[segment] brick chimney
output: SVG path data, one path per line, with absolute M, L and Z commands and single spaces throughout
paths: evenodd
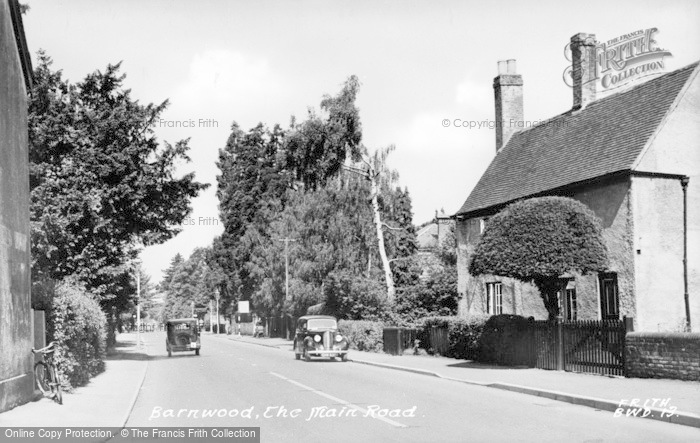
M 576 110 L 584 108 L 596 99 L 596 83 L 597 79 L 596 56 L 596 43 L 594 34 L 579 33 L 571 37 L 572 72 L 573 88 L 573 109 Z
M 516 73 L 516 61 L 511 59 L 506 61 L 498 61 L 498 76 L 494 78 L 493 84 L 495 97 L 496 141 L 496 151 L 498 152 L 505 145 L 512 134 L 522 128 L 522 125 L 517 122 L 523 122 L 523 83 L 522 76 Z

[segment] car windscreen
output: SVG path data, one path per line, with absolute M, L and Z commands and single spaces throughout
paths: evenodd
M 337 329 L 337 324 L 335 319 L 308 319 L 307 329 L 311 330 L 318 329 Z

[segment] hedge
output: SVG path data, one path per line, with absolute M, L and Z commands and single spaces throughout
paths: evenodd
M 529 320 L 522 316 L 502 314 L 493 316 L 485 324 L 481 335 L 478 359 L 483 362 L 494 363 L 502 365 L 530 365 L 530 347 Z
M 57 349 L 55 359 L 67 389 L 84 385 L 88 382 L 90 378 L 104 371 L 104 360 L 106 353 L 106 317 L 97 301 L 84 289 L 75 283 L 62 282 L 55 286 L 51 305 L 47 313 L 47 329 L 49 340 L 57 343 Z
M 430 352 L 434 352 L 433 346 L 430 342 L 430 331 L 433 326 L 447 328 L 448 332 L 448 349 L 444 356 L 464 359 L 468 359 L 472 360 L 477 358 L 479 354 L 479 341 L 481 337 L 484 326 L 488 318 L 488 315 L 473 315 L 468 318 L 464 318 L 453 316 L 428 317 L 423 322 L 418 335 L 422 347 Z
M 349 340 L 350 348 L 362 351 L 379 352 L 383 352 L 383 328 L 384 326 L 382 322 L 359 320 L 340 320 L 338 323 L 339 332 Z

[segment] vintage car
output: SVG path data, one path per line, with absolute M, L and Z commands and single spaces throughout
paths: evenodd
M 328 357 L 332 360 L 339 356 L 343 361 L 347 361 L 349 341 L 338 332 L 337 319 L 331 316 L 317 315 L 309 315 L 298 318 L 294 344 L 295 359 L 299 360 L 302 355 L 307 363 L 312 356 L 317 357 Z
M 197 319 L 193 318 L 181 318 L 168 320 L 165 325 L 166 333 L 166 348 L 169 357 L 172 356 L 172 352 L 177 352 L 194 351 L 196 355 L 200 354 L 201 343 Z

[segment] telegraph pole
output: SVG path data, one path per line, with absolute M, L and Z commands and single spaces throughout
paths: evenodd
M 217 334 L 220 334 L 220 329 L 219 331 L 220 326 L 219 307 L 220 294 L 218 289 L 215 289 L 216 310 L 217 326 Z
M 290 301 L 289 292 L 289 255 L 288 246 L 290 241 L 296 241 L 298 240 L 286 237 L 278 239 L 277 240 L 285 242 L 285 300 L 287 303 Z M 290 329 L 286 328 L 285 337 L 286 339 L 290 339 L 289 334 L 289 330 Z
M 137 271 L 137 346 L 139 349 L 141 345 L 140 338 L 140 327 L 141 323 L 140 306 L 140 267 Z
M 278 239 L 277 240 L 285 242 L 285 300 L 289 302 L 289 259 L 288 246 L 290 241 L 296 241 L 298 240 L 286 237 Z
M 136 306 L 137 310 L 136 315 L 137 348 L 140 348 L 140 261 L 136 259 L 135 263 L 136 267 L 136 281 L 137 287 Z

